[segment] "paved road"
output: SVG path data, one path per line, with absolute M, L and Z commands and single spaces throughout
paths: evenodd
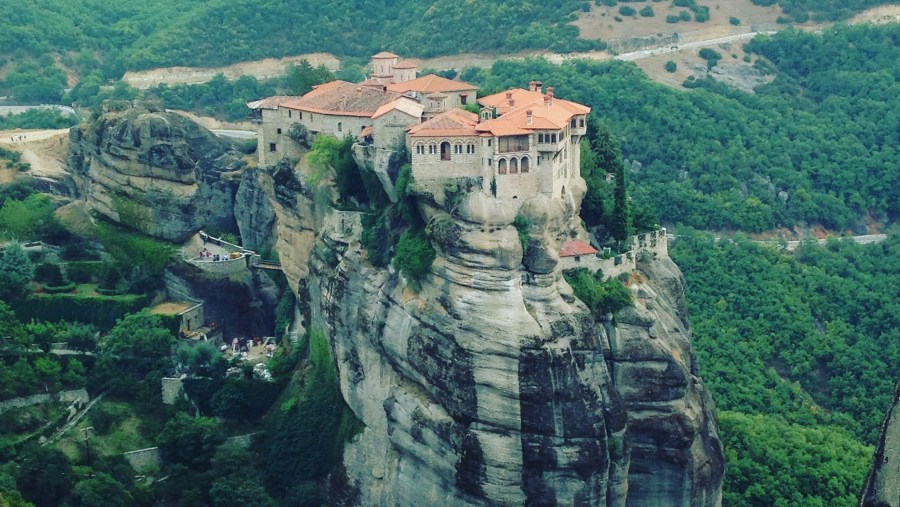
M 859 244 L 868 244 L 880 242 L 888 237 L 884 234 L 875 234 L 871 235 L 860 235 L 849 237 Z M 788 251 L 793 251 L 800 245 L 801 241 L 788 241 L 787 248 Z M 825 244 L 828 239 L 819 239 L 818 244 Z M 838 239 L 843 239 L 847 237 L 841 237 Z
M 623 61 L 632 61 L 653 56 L 675 52 L 687 49 L 698 48 L 716 44 L 730 43 L 740 41 L 749 40 L 760 33 L 769 34 L 775 34 L 774 30 L 769 32 L 752 32 L 699 41 L 674 44 L 669 44 L 664 47 L 649 49 L 626 53 L 615 56 L 615 59 Z
M 870 235 L 844 236 L 836 237 L 839 239 L 845 239 L 849 238 L 859 244 L 869 244 L 883 241 L 887 238 L 887 234 L 872 234 Z M 788 241 L 786 250 L 791 251 L 795 250 L 803 241 Z M 778 240 L 774 238 L 769 240 L 755 241 L 756 243 L 771 244 Z M 678 238 L 675 234 L 667 233 L 667 240 L 672 241 Z M 826 244 L 829 238 L 817 240 L 819 244 Z M 714 237 L 716 241 L 720 240 L 720 237 Z

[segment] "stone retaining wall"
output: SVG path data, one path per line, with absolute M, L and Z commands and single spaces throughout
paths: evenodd
M 89 396 L 85 389 L 79 389 L 77 390 L 63 391 L 53 394 L 39 394 L 0 401 L 0 414 L 12 409 L 39 404 L 57 402 L 68 404 L 78 401 L 85 403 L 89 400 Z
M 661 256 L 668 256 L 666 228 L 661 229 L 638 235 L 631 238 L 631 248 L 624 253 L 608 258 L 603 258 L 596 255 L 575 257 L 567 257 L 560 259 L 563 270 L 586 268 L 592 273 L 598 270 L 602 271 L 605 280 L 616 277 L 624 273 L 629 273 L 637 269 L 637 257 L 644 252 Z

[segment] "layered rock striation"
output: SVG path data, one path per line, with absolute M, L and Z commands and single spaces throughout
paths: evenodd
M 719 506 L 724 462 L 711 399 L 694 370 L 680 272 L 668 258 L 641 260 L 641 271 L 631 277 L 637 303 L 616 322 L 597 323 L 562 278 L 557 253 L 564 239 L 581 232 L 575 206 L 581 195 L 567 201 L 534 196 L 519 209 L 531 222 L 526 251 L 513 224 L 516 211 L 481 193 L 470 193 L 450 203 L 438 186 L 416 185 L 415 193 L 439 254 L 429 274 L 418 282 L 405 280 L 398 272 L 371 267 L 358 242 L 325 233 L 320 240 L 326 247 L 310 258 L 310 296 L 314 324 L 326 328 L 339 366 L 342 391 L 349 406 L 367 427 L 345 450 L 345 465 L 349 480 L 363 492 L 363 505 L 415 505 L 449 503 L 455 505 L 658 505 Z
M 305 183 L 311 173 L 303 159 L 247 170 L 225 143 L 181 117 L 148 106 L 108 107 L 91 126 L 73 130 L 69 169 L 89 206 L 107 217 L 159 237 L 179 241 L 202 227 L 237 228 L 248 248 L 276 250 L 290 286 L 297 294 L 305 325 L 325 329 L 336 361 L 343 397 L 366 429 L 345 447 L 341 483 L 359 491 L 359 505 L 499 505 L 720 506 L 723 459 L 711 397 L 698 376 L 691 346 L 680 271 L 666 255 L 641 257 L 627 282 L 634 295 L 634 305 L 599 323 L 563 279 L 558 252 L 566 238 L 585 235 L 577 212 L 585 189 L 579 179 L 563 200 L 538 195 L 514 206 L 478 191 L 481 182 L 434 181 L 411 188 L 439 256 L 422 280 L 408 280 L 393 268 L 375 268 L 359 243 L 360 214 L 331 211 L 332 196 L 323 182 L 316 188 Z M 530 223 L 524 242 L 513 223 L 519 213 Z
M 133 105 L 126 102 L 106 102 L 101 115 L 93 121 L 71 130 L 70 139 L 70 153 L 67 170 L 72 176 L 79 192 L 93 210 L 113 220 L 153 236 L 173 241 L 182 241 L 203 227 L 211 227 L 221 231 L 237 231 L 234 216 L 234 199 L 245 164 L 226 141 L 216 138 L 212 133 L 186 118 L 146 103 Z

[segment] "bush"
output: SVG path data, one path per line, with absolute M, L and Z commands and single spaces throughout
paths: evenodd
M 694 13 L 694 17 L 695 21 L 700 23 L 708 21 L 710 19 L 709 8 L 704 6 L 702 7 L 696 7 L 692 9 Z
M 527 254 L 529 243 L 529 234 L 532 224 L 530 220 L 523 215 L 517 215 L 513 224 L 517 231 L 520 242 L 523 250 L 523 254 Z
M 35 280 L 48 285 L 55 286 L 59 286 L 65 283 L 61 270 L 57 264 L 46 263 L 35 266 Z
M 678 15 L 679 20 L 682 21 L 686 22 L 691 20 L 691 16 L 689 12 L 687 11 L 680 11 Z
M 397 246 L 397 251 L 394 260 L 394 266 L 402 272 L 407 277 L 413 279 L 419 279 L 427 273 L 436 256 L 436 253 L 425 234 L 419 230 L 406 230 L 401 236 Z
M 729 23 L 732 25 L 737 26 L 741 24 L 741 22 L 739 18 L 732 16 L 730 17 L 729 18 Z
M 654 16 L 654 12 L 652 6 L 648 5 L 643 8 L 639 11 L 640 16 L 645 17 L 652 17 Z
M 75 290 L 76 286 L 75 282 L 71 282 L 63 285 L 56 286 L 44 285 L 42 288 L 44 293 L 49 294 L 59 294 L 70 293 Z
M 101 435 L 105 435 L 109 433 L 115 425 L 117 425 L 124 417 L 122 410 L 104 403 L 100 403 L 89 412 L 89 416 L 90 422 L 96 432 Z
M 673 60 L 672 62 L 671 60 L 666 62 L 665 66 L 665 70 L 668 72 L 673 73 L 677 70 L 677 65 Z
M 65 268 L 68 279 L 77 283 L 94 283 L 99 281 L 102 274 L 109 269 L 108 265 L 109 263 L 97 261 L 85 261 L 83 262 L 70 262 L 65 265 Z
M 624 16 L 633 16 L 637 14 L 637 11 L 633 8 L 629 6 L 621 6 L 618 10 L 619 13 Z
M 146 297 L 138 295 L 101 296 L 88 296 L 76 294 L 58 294 L 52 295 L 33 295 L 23 299 L 15 300 L 10 303 L 18 318 L 23 321 L 35 320 L 53 322 L 67 321 L 92 324 L 102 329 L 109 329 L 113 327 L 117 320 L 146 306 Z
M 675 24 L 673 23 L 678 23 L 680 20 L 679 16 L 673 15 L 667 15 L 666 18 L 666 23 Z
M 614 279 L 603 281 L 601 273 L 589 274 L 585 268 L 574 270 L 569 270 L 564 273 L 565 280 L 572 288 L 576 297 L 584 303 L 592 312 L 595 318 L 600 318 L 609 313 L 615 313 L 623 308 L 632 304 L 631 292 L 619 281 Z

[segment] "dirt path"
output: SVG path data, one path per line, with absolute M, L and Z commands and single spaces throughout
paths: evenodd
M 202 83 L 210 80 L 216 75 L 220 73 L 229 79 L 236 79 L 241 76 L 253 76 L 260 79 L 279 77 L 285 74 L 288 67 L 304 59 L 308 61 L 314 66 L 323 65 L 332 70 L 340 69 L 340 61 L 334 56 L 328 53 L 312 53 L 281 58 L 272 58 L 238 63 L 223 67 L 208 68 L 188 67 L 175 67 L 127 72 L 122 79 L 138 89 L 146 89 L 162 83 L 172 84 L 181 83 Z
M 31 165 L 29 172 L 32 176 L 58 178 L 65 173 L 66 160 L 68 156 L 69 136 L 69 129 L 59 129 L 57 130 L 22 130 L 0 131 L 0 145 L 7 149 L 11 149 L 20 152 L 23 160 Z M 0 175 L 0 182 L 10 179 L 5 172 Z M 17 141 L 11 141 L 14 136 L 24 136 L 24 139 Z

